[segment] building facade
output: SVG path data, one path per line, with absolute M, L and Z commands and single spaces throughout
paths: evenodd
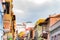
M 60 14 L 56 14 L 56 15 L 51 15 L 46 19 L 47 24 L 46 25 L 47 28 L 46 28 L 48 33 L 48 40 L 52 40 L 50 39 L 51 37 L 50 36 L 55 32 L 56 32 L 57 29 L 59 29 L 57 28 L 57 29 L 55 29 L 55 31 L 49 31 L 52 30 L 52 28 L 56 26 L 55 23 L 57 23 L 57 21 L 59 21 L 60 20 Z M 53 26 L 54 24 L 55 26 Z M 57 24 L 58 25 L 58 24 Z M 55 39 L 54 39 L 55 40 Z
M 60 40 L 60 20 L 58 21 L 54 24 L 54 25 L 49 28 L 50 32 L 50 40 Z
M 57 25 L 55 25 L 56 23 L 56 22 L 60 20 L 60 14 L 55 14 L 57 15 L 50 15 L 47 19 L 46 17 L 45 22 L 40 23 L 39 25 L 41 25 L 43 29 L 42 32 L 43 32 L 42 35 L 43 38 L 48 38 L 45 40 L 51 40 L 51 35 L 55 34 L 56 32 L 59 33 L 57 31 L 60 29 L 58 28 L 52 31 L 49 30 L 53 30 L 51 29 Z M 57 39 L 53 39 L 53 37 L 52 36 L 52 39 L 55 40 Z M 59 24 L 60 23 L 57 24 L 58 26 Z M 53 26 L 54 24 L 55 26 Z M 53 36 L 55 37 L 57 36 Z M 46 33 L 47 33 L 47 34 L 46 35 Z M 59 34 L 58 33 L 58 35 L 59 35 Z
M 15 23 L 16 17 L 13 12 L 12 7 L 13 9 L 13 3 L 12 5 L 13 0 L 2 0 L 3 14 L 4 12 L 3 19 L 3 28 L 5 31 L 4 30 L 4 35 L 7 34 L 6 36 L 9 38 L 7 40 L 9 39 L 14 40 L 16 39 L 15 35 L 16 33 L 15 28 L 16 30 L 16 21 Z
M 58 20 L 59 22 L 60 18 L 60 14 L 55 14 L 57 15 L 51 15 L 44 21 L 48 24 L 46 24 L 47 29 L 46 27 L 48 34 L 48 39 L 46 40 L 51 40 L 51 39 L 51 35 L 57 31 L 57 29 L 60 30 L 58 28 L 52 31 L 49 31 L 55 28 L 52 28 L 56 26 L 55 24 L 57 23 Z M 57 40 L 55 39 L 53 39 L 52 37 L 53 40 Z M 56 24 L 58 25 L 60 24 Z M 54 25 L 55 26 L 53 26 L 53 25 Z
M 44 19 L 39 19 L 36 23 L 35 31 L 36 29 L 38 33 L 37 36 L 38 34 L 37 40 L 45 40 L 43 39 L 45 38 L 41 37 L 43 33 L 43 27 L 45 31 L 45 27 L 41 26 L 41 22 L 42 23 L 46 20 Z

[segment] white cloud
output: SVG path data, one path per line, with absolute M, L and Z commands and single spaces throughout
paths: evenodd
M 56 0 L 14 0 L 14 12 L 16 15 L 17 18 L 18 18 L 17 21 L 18 21 L 19 18 L 19 23 L 20 21 L 26 21 L 26 18 L 29 21 L 31 19 L 32 20 L 34 19 L 34 21 L 37 20 L 38 18 L 43 17 L 43 15 L 46 16 L 46 15 L 43 14 L 43 12 L 47 13 L 49 15 L 48 13 L 49 13 L 49 11 L 51 11 L 52 8 L 51 7 L 52 7 L 52 5 L 55 5 L 55 3 L 54 2 L 56 2 Z M 41 15 L 40 13 L 42 13 Z M 49 7 L 47 8 L 47 7 Z M 47 10 L 45 11 L 45 10 Z M 50 8 L 50 9 L 49 8 Z M 49 11 L 48 11 L 49 10 Z M 25 20 L 24 19 L 25 19 Z M 29 19 L 29 20 L 28 19 Z
M 24 13 L 24 11 L 19 9 L 14 9 L 14 12 L 20 13 Z
M 46 2 L 51 2 L 53 0 L 27 0 L 36 4 L 42 4 Z
M 13 9 L 16 16 L 19 17 L 24 17 L 28 14 L 27 13 L 26 14 L 24 10 L 17 9 Z

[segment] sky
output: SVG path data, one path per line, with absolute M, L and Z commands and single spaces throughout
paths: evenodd
M 3 28 L 2 24 L 3 26 L 2 21 L 2 13 L 0 13 L 0 40 L 2 40 L 1 36 L 3 35 L 3 30 L 2 32 Z M 0 12 L 2 10 L 2 6 L 0 2 Z
M 60 12 L 60 0 L 13 0 L 13 7 L 14 5 L 13 9 L 14 13 L 16 16 L 16 20 L 17 24 L 23 22 L 32 21 L 30 22 L 35 23 L 38 19 L 42 18 L 46 18 L 50 15 L 55 14 L 59 14 Z M 1 15 L 0 18 L 0 28 L 2 28 L 1 21 Z M 0 5 L 0 11 L 1 9 L 1 3 Z M 1 34 L 1 30 L 0 32 Z M 0 14 L 1 14 L 1 13 L 0 12 Z
M 35 23 L 38 19 L 43 18 L 47 18 L 49 15 L 58 14 L 60 13 L 60 1 L 58 0 L 14 0 L 13 2 L 14 6 L 13 4 L 14 8 L 13 9 L 16 16 L 16 22 L 18 23 L 30 21 L 33 23 Z

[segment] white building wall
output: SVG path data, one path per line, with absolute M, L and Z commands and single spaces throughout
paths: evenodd
M 60 34 L 60 21 L 59 21 L 57 22 L 52 26 L 49 28 L 50 32 L 50 40 L 55 40 L 51 38 L 59 34 Z M 58 40 L 58 37 L 57 38 Z
M 21 31 L 25 31 L 25 26 L 18 26 L 17 25 L 16 30 L 18 30 L 18 35 Z

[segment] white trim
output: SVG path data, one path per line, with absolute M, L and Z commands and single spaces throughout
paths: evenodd
M 53 36 L 60 34 L 60 31 L 57 31 L 57 32 L 50 35 Z

